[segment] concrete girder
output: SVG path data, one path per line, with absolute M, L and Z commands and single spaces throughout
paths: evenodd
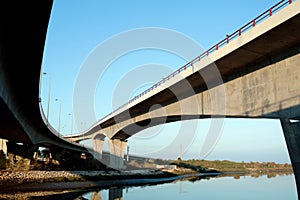
M 195 119 L 211 117 L 258 118 L 275 118 L 279 119 L 283 116 L 290 118 L 294 118 L 300 115 L 300 89 L 299 85 L 300 71 L 300 53 L 293 56 L 277 62 L 248 74 L 227 82 L 220 86 L 217 86 L 208 90 L 194 95 L 165 106 L 161 106 L 146 113 L 123 121 L 117 117 L 114 119 L 117 123 L 101 130 L 106 135 L 112 139 L 119 139 L 124 140 L 136 133 L 144 129 L 160 124 L 187 119 Z

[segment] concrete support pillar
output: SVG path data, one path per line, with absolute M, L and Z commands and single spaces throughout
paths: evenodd
M 1 139 L 0 140 L 0 150 L 2 150 L 6 157 L 8 156 L 7 151 L 7 141 L 9 140 Z
M 94 200 L 102 200 L 100 191 L 96 191 L 98 192 L 92 192 L 91 198 L 89 199 Z
M 96 137 L 98 138 L 93 138 L 92 143 L 93 143 L 93 147 L 94 151 L 95 151 L 93 156 L 94 156 L 95 159 L 101 160 L 102 158 L 102 152 L 103 148 L 104 138 L 102 138 Z
M 290 120 L 285 118 L 286 119 L 280 119 L 285 138 L 289 154 L 293 168 L 297 189 L 298 197 L 299 199 L 300 191 L 300 122 L 295 122 L 293 124 Z
M 124 154 L 126 149 L 126 145 L 127 143 L 128 142 L 115 139 L 116 140 L 109 140 L 110 159 L 110 163 L 109 166 L 115 169 L 125 169 L 126 167 L 124 164 Z
M 123 198 L 122 199 L 123 192 L 123 188 L 110 188 L 109 191 L 109 200 L 122 200 Z
M 34 146 L 33 160 L 34 161 L 36 161 L 37 160 L 39 147 L 38 146 Z

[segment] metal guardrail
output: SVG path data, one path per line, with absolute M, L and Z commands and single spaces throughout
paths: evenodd
M 205 51 L 194 59 L 178 69 L 168 76 L 163 78 L 162 80 L 155 84 L 150 87 L 143 92 L 131 99 L 126 103 L 119 107 L 115 110 L 104 117 L 100 120 L 104 119 L 113 113 L 117 111 L 138 99 L 146 94 L 174 77 L 184 71 L 190 67 L 195 63 L 200 62 L 206 57 L 207 57 L 212 53 L 219 50 L 222 47 L 226 45 L 231 41 L 237 38 L 246 32 L 254 27 L 258 24 L 271 17 L 276 13 L 285 7 L 291 4 L 297 0 L 282 0 L 276 4 L 248 23 L 231 34 L 226 36 L 226 38 L 222 40 L 212 47 Z

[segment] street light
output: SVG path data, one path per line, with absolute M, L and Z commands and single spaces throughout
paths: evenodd
M 59 99 L 55 99 L 56 102 L 59 102 L 60 105 L 59 110 L 59 115 L 58 128 L 58 134 L 61 134 L 60 133 L 60 128 L 61 114 L 61 101 Z M 57 135 L 59 136 L 61 135 Z
M 51 78 L 50 74 L 49 74 L 45 72 L 43 72 L 43 75 L 48 75 L 49 76 L 48 89 L 48 97 L 47 112 L 47 117 L 46 115 L 47 121 L 47 127 L 49 123 L 49 118 L 50 104 L 50 100 L 51 86 Z
M 71 134 L 72 136 L 73 128 L 73 117 L 71 113 L 67 114 L 70 116 L 71 116 Z

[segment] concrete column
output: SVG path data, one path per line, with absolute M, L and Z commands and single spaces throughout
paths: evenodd
M 93 155 L 95 159 L 101 160 L 102 158 L 102 152 L 103 148 L 104 138 L 93 138 L 92 142 L 93 144 L 93 148 L 95 152 L 94 151 L 94 155 Z
M 33 160 L 34 161 L 38 160 L 37 159 L 39 147 L 38 146 L 34 146 Z
M 0 151 L 1 149 L 7 158 L 8 153 L 7 155 L 7 141 L 9 140 L 1 139 L 0 140 Z
M 123 192 L 123 188 L 110 188 L 109 191 L 109 200 L 122 200 L 123 198 L 122 199 Z
M 286 119 L 280 119 L 285 138 L 289 154 L 293 168 L 297 189 L 298 197 L 299 199 L 300 189 L 300 122 L 296 122 L 292 123 L 290 120 L 285 118 Z
M 92 192 L 91 198 L 89 199 L 94 200 L 102 200 L 100 191 L 96 191 L 98 192 Z
M 126 149 L 126 145 L 127 143 L 128 142 L 119 140 L 115 139 L 117 140 L 109 140 L 110 159 L 110 163 L 109 166 L 115 169 L 125 169 L 126 167 L 124 164 L 124 154 Z

